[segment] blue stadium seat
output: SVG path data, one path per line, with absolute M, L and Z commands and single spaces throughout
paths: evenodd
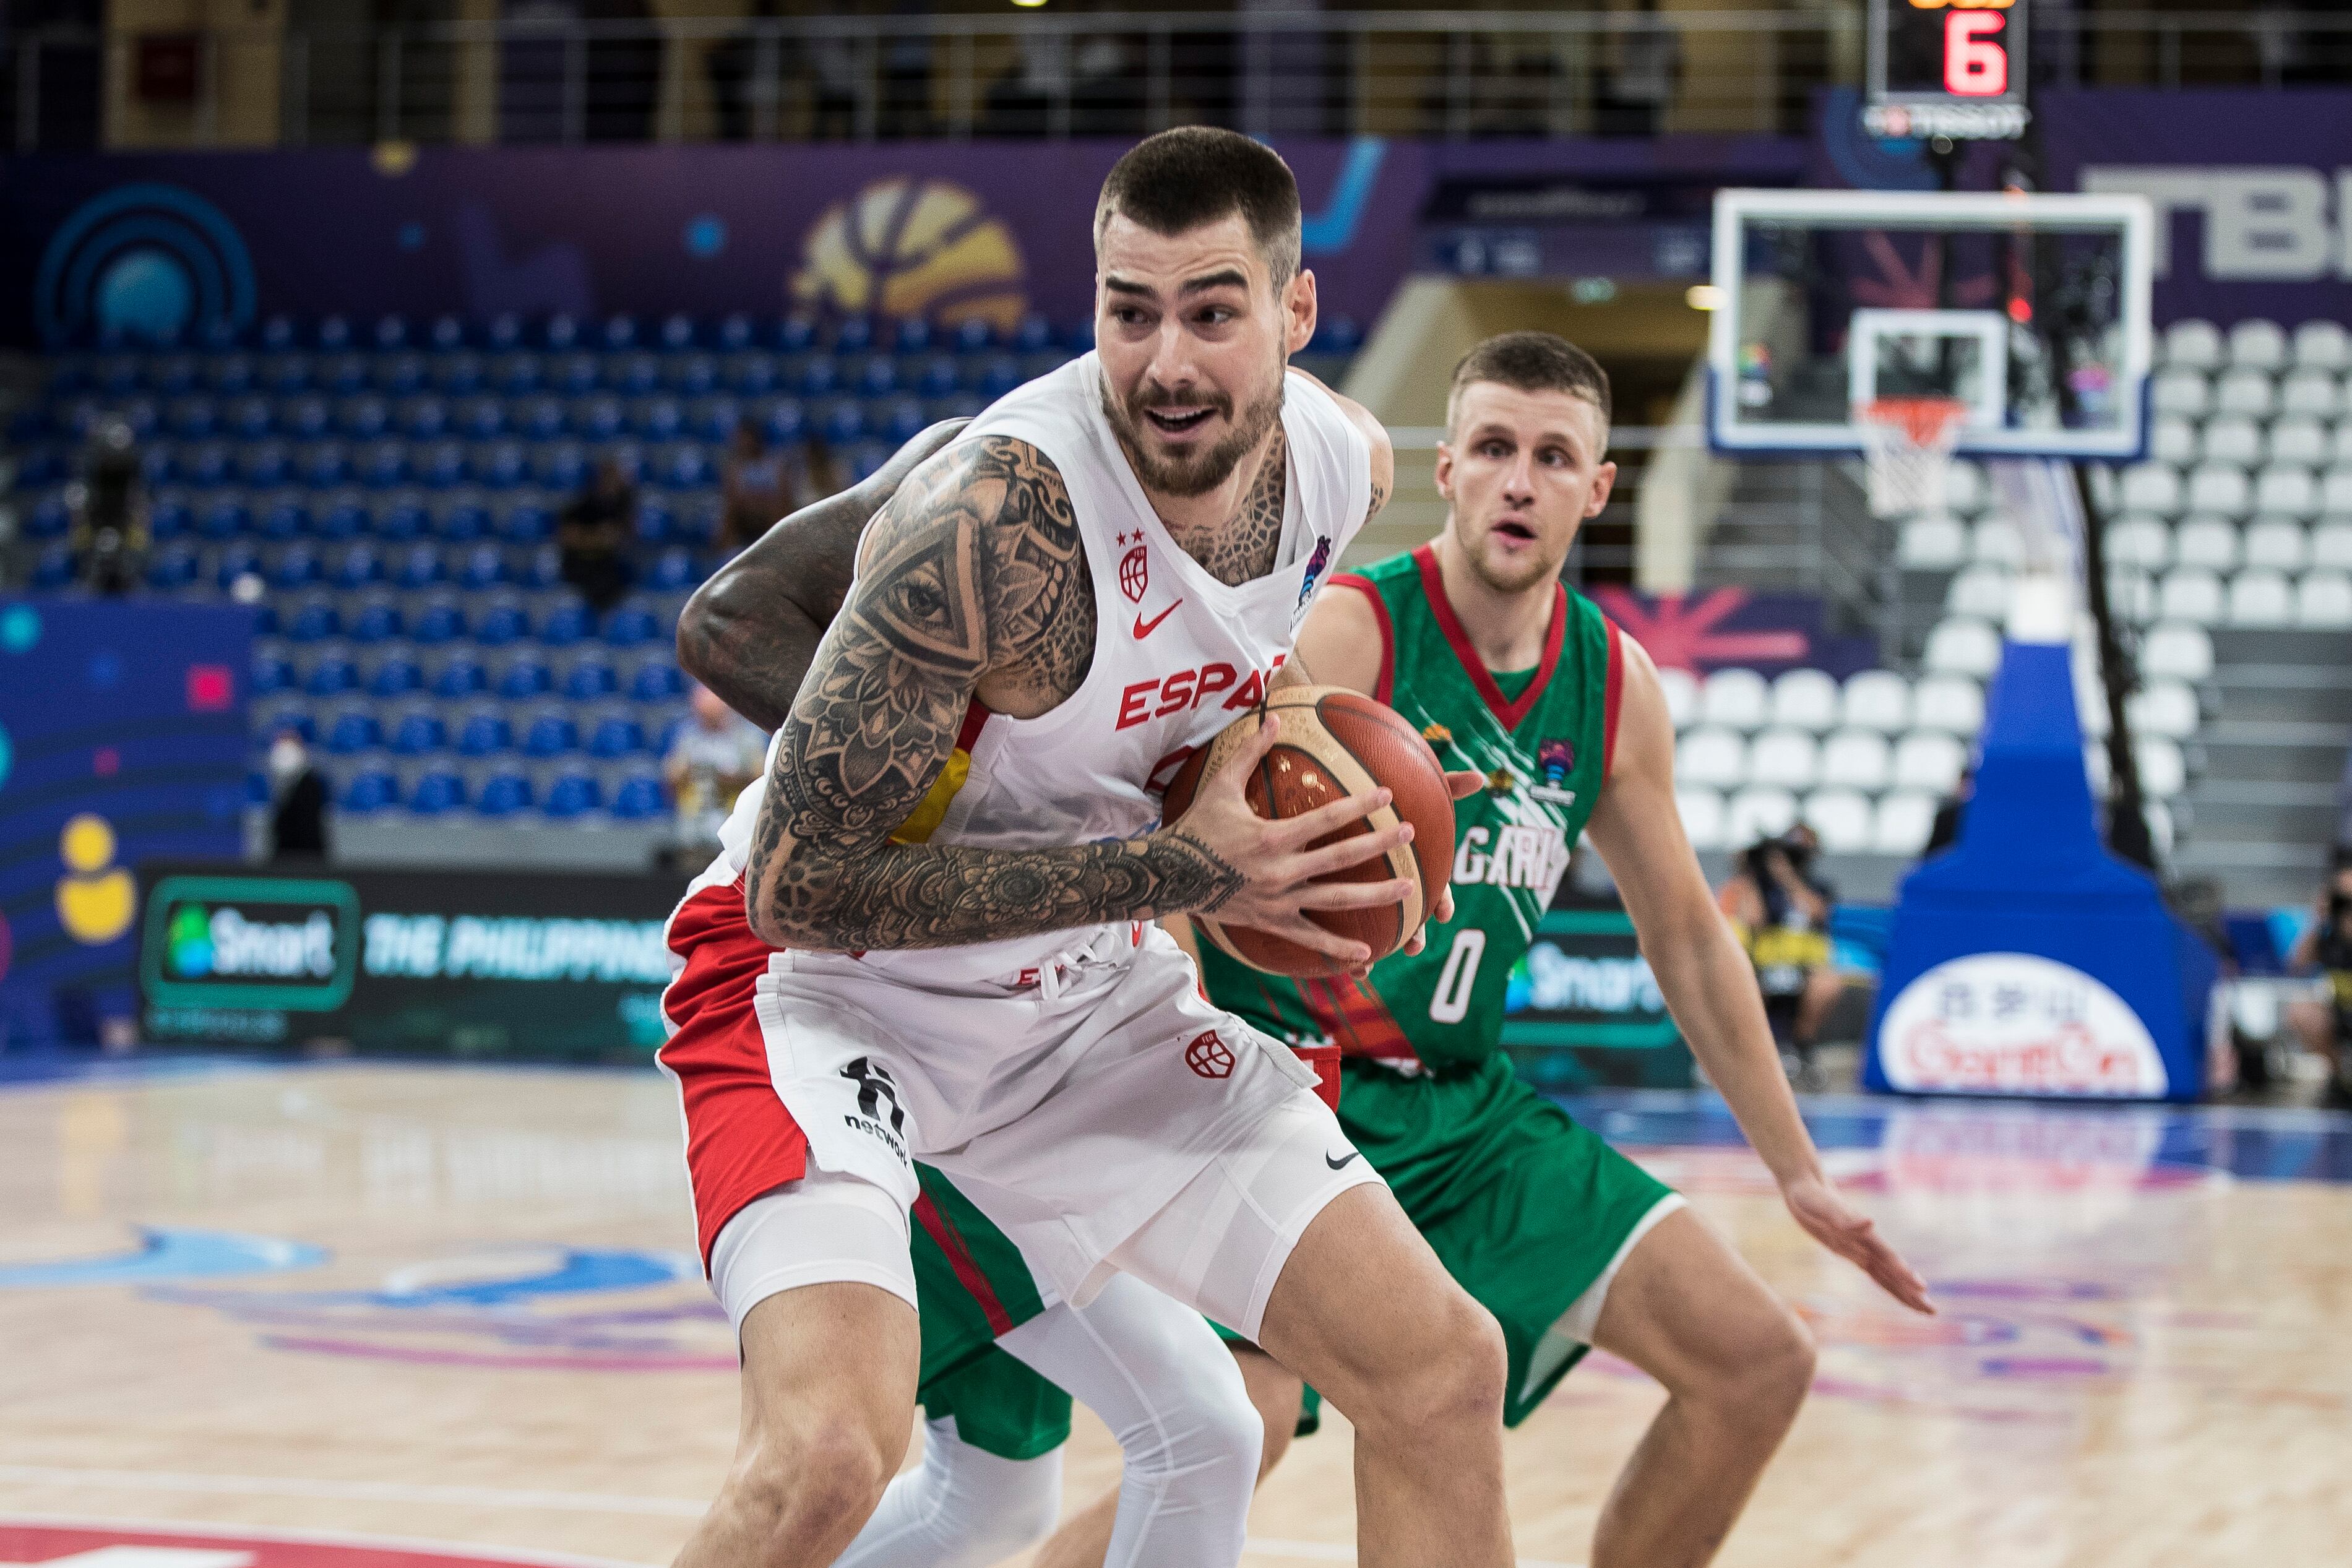
M 400 353 L 380 361 L 373 378 L 379 390 L 390 395 L 405 397 L 425 387 L 426 380 L 425 363 L 421 356 L 412 353 Z
M 233 495 L 218 499 L 206 505 L 198 516 L 196 531 L 201 538 L 216 542 L 229 540 L 250 527 L 250 514 L 244 503 Z
M 274 426 L 274 409 L 267 398 L 247 396 L 240 398 L 227 409 L 224 424 L 228 431 L 243 439 L 257 440 L 267 437 Z
M 308 356 L 299 353 L 289 353 L 273 358 L 264 369 L 262 382 L 268 390 L 282 396 L 303 393 L 310 388 L 313 382 L 312 367 Z
M 446 700 L 456 700 L 480 694 L 488 690 L 488 672 L 479 659 L 470 651 L 459 650 L 450 655 L 432 679 L 433 695 Z
M 250 392 L 257 383 L 255 363 L 248 354 L 236 353 L 218 355 L 208 361 L 205 370 L 205 381 L 215 393 L 225 395 L 242 395 Z
M 446 396 L 472 396 L 480 391 L 484 381 L 483 365 L 478 357 L 469 353 L 443 355 L 435 368 L 434 384 Z
M 497 531 L 501 538 L 514 543 L 530 544 L 544 541 L 551 531 L 551 521 L 545 507 L 535 501 L 520 501 L 507 509 L 500 521 Z
M 609 395 L 598 395 L 580 400 L 568 412 L 567 426 L 572 434 L 585 440 L 600 442 L 612 440 L 619 435 L 623 425 L 623 413 L 618 400 Z
M 683 312 L 672 312 L 660 324 L 658 342 L 661 347 L 675 353 L 694 347 L 698 336 L 694 318 Z
M 368 487 L 381 489 L 393 488 L 404 482 L 409 473 L 408 455 L 404 445 L 395 440 L 380 441 L 368 449 L 361 464 L 360 478 Z
M 994 336 L 990 322 L 979 317 L 971 317 L 961 321 L 956 329 L 953 340 L 955 348 L 961 353 L 974 353 L 984 352 L 994 344 Z
M 460 500 L 447 507 L 440 517 L 437 531 L 441 538 L 451 542 L 468 543 L 486 538 L 490 529 L 488 513 L 479 502 L 469 500 Z
M 1018 362 L 1009 355 L 999 354 L 989 357 L 983 367 L 978 390 L 986 397 L 992 400 L 1005 395 L 1021 384 L 1023 378 Z
M 684 423 L 682 411 L 675 399 L 667 397 L 650 397 L 640 405 L 631 425 L 634 433 L 643 439 L 666 442 L 677 438 Z
M 19 488 L 35 489 L 68 479 L 70 466 L 62 453 L 52 447 L 34 447 L 25 451 L 16 471 L 16 483 Z
M 351 476 L 350 455 L 339 442 L 325 441 L 311 448 L 301 461 L 302 482 L 313 489 L 331 489 L 345 483 Z
M 599 454 L 600 460 L 610 464 L 621 479 L 633 485 L 643 483 L 646 478 L 646 464 L 643 450 L 633 443 L 625 443 L 606 449 Z
M 549 817 L 561 820 L 572 818 L 602 808 L 601 789 L 593 775 L 577 772 L 567 772 L 555 779 L 551 785 L 542 810 Z
M 804 352 L 814 345 L 817 336 L 816 324 L 811 317 L 792 313 L 779 321 L 774 339 L 777 349 L 786 353 Z
M 529 809 L 533 802 L 530 782 L 519 772 L 502 771 L 490 776 L 484 783 L 475 808 L 480 815 L 495 818 L 512 816 Z
M 898 390 L 898 379 L 894 363 L 889 358 L 877 354 L 867 360 L 859 374 L 856 383 L 856 390 L 860 395 L 870 397 L 887 396 Z
M 530 590 L 551 590 L 562 584 L 561 551 L 555 544 L 548 543 L 535 547 L 524 561 L 520 575 L 520 585 Z
M 635 536 L 642 544 L 659 544 L 668 536 L 674 519 L 668 504 L 659 496 L 646 496 L 640 499 L 635 510 Z
M 352 331 L 348 320 L 339 315 L 330 315 L 320 320 L 316 324 L 313 336 L 313 343 L 321 350 L 338 352 L 347 349 L 352 344 Z
M 137 355 L 117 354 L 101 363 L 98 369 L 97 379 L 100 389 L 110 396 L 124 396 L 139 390 L 144 382 L 143 367 Z
M 499 313 L 490 321 L 484 331 L 484 341 L 489 347 L 502 352 L 514 350 L 521 345 L 524 337 L 523 323 L 520 316 L 511 311 Z
M 382 700 L 394 700 L 413 694 L 423 689 L 422 671 L 415 660 L 404 653 L 395 652 L 385 656 L 377 665 L 368 682 L 368 689 L 372 695 Z
M 287 629 L 288 639 L 297 644 L 311 644 L 337 637 L 341 631 L 340 614 L 332 601 L 322 597 L 312 597 L 303 601 L 296 610 Z
M 781 446 L 797 445 L 803 437 L 805 426 L 803 406 L 795 401 L 785 400 L 778 403 L 770 409 L 764 422 L 765 435 L 770 441 Z
M 530 723 L 523 737 L 522 749 L 527 755 L 541 759 L 563 754 L 577 750 L 578 740 L 575 723 L 568 715 L 557 711 L 538 714 Z
M 51 494 L 43 497 L 35 505 L 27 520 L 26 530 L 28 537 L 38 540 L 61 538 L 71 530 L 71 510 L 61 495 Z
M 614 793 L 612 812 L 616 818 L 630 821 L 645 821 L 656 818 L 666 814 L 667 803 L 660 779 L 652 773 L 632 773 L 623 781 Z
M 173 403 L 166 413 L 165 427 L 172 435 L 184 439 L 201 439 L 214 434 L 218 425 L 218 410 L 211 397 L 184 397 Z
M 239 577 L 260 573 L 261 562 L 258 551 L 250 543 L 240 542 L 232 544 L 223 551 L 216 566 L 214 578 L 215 587 L 224 592 L 229 591 Z
M 355 689 L 358 684 L 358 670 L 349 657 L 337 651 L 323 652 L 313 664 L 304 682 L 304 690 L 312 697 L 324 698 L 344 695 Z
M 871 318 L 864 316 L 847 316 L 837 322 L 834 335 L 833 347 L 835 353 L 853 353 L 866 352 L 873 347 L 876 337 L 875 324 Z
M 393 752 L 403 757 L 427 757 L 449 747 L 449 731 L 437 714 L 428 708 L 416 708 L 400 716 L 400 723 L 393 727 Z
M 565 407 L 561 400 L 547 396 L 533 397 L 522 405 L 516 417 L 516 428 L 523 435 L 536 441 L 551 441 L 562 435 L 565 418 Z
M 347 540 L 368 531 L 373 520 L 366 507 L 357 498 L 347 495 L 334 498 L 319 520 L 318 531 L 328 540 Z M 271 517 L 275 518 L 281 507 L 290 512 L 297 531 L 309 525 L 310 516 L 298 501 L 288 500 L 272 509 Z
M 796 383 L 796 389 L 802 395 L 814 398 L 830 395 L 837 389 L 838 380 L 835 362 L 826 355 L 817 354 L 810 357 L 803 364 Z
M 292 458 L 289 449 L 281 442 L 265 440 L 247 447 L 241 454 L 237 466 L 239 476 L 246 484 L 261 488 L 273 488 L 287 483 L 292 473 Z
M 398 805 L 398 787 L 394 774 L 381 767 L 361 769 L 352 776 L 341 794 L 341 808 L 344 813 L 354 816 L 370 816 Z
M 324 400 L 314 395 L 304 395 L 287 399 L 278 406 L 275 420 L 276 426 L 284 433 L 302 440 L 316 440 L 326 437 L 331 423 L 329 407 Z
M 404 317 L 397 313 L 387 313 L 378 318 L 373 328 L 374 347 L 383 352 L 396 351 L 406 346 L 409 337 L 409 324 Z
M 292 349 L 298 341 L 296 330 L 291 319 L 282 314 L 275 314 L 266 320 L 259 331 L 258 340 L 262 346 L 272 351 L 283 351 Z
M 625 313 L 612 316 L 604 322 L 601 337 L 604 347 L 610 352 L 625 351 L 636 346 L 639 327 L 634 317 Z
M 462 808 L 467 802 L 463 779 L 454 771 L 443 768 L 427 772 L 417 777 L 407 806 L 414 815 L 436 816 Z
M 659 362 L 650 354 L 630 354 L 608 368 L 605 383 L 625 395 L 634 397 L 644 396 L 656 391 L 661 382 Z
M 429 519 L 425 509 L 415 498 L 404 496 L 379 509 L 375 520 L 374 531 L 378 537 L 389 542 L 406 542 L 418 540 L 425 533 Z
M 509 440 L 501 440 L 476 450 L 469 467 L 474 479 L 486 488 L 496 490 L 510 489 L 524 484 L 530 473 L 527 453 L 519 443 Z
M 166 446 L 149 447 L 142 452 L 140 465 L 142 478 L 150 487 L 169 481 L 174 473 L 177 455 L 173 447 Z
M 216 488 L 230 481 L 233 468 L 230 449 L 220 442 L 207 442 L 184 453 L 181 465 L 189 482 L 202 488 Z
M 672 531 L 672 537 L 685 543 L 706 546 L 716 540 L 723 512 L 721 499 L 714 494 L 706 493 L 687 500 Z
M 271 584 L 279 589 L 296 589 L 319 582 L 323 576 L 322 566 L 315 552 L 307 545 L 299 542 L 289 546 L 281 552 L 270 575 Z
M 903 444 L 917 436 L 929 423 L 921 405 L 913 398 L 899 398 L 891 405 L 885 433 L 892 442 Z
M 649 703 L 664 701 L 682 697 L 685 691 L 684 678 L 677 667 L 665 659 L 656 658 L 639 667 L 630 682 L 629 694 L 634 700 Z
M 156 551 L 150 562 L 146 575 L 147 585 L 158 592 L 170 592 L 192 586 L 198 579 L 200 563 L 194 549 L 186 543 L 173 543 Z
M 478 710 L 467 715 L 460 729 L 456 748 L 459 753 L 467 756 L 495 755 L 512 750 L 511 730 L 507 719 L 495 711 Z
M 149 372 L 150 384 L 159 392 L 169 396 L 182 395 L 193 390 L 197 385 L 197 365 L 194 357 L 187 354 L 175 354 L 152 365 Z
M 901 354 L 921 353 L 929 350 L 933 343 L 934 334 L 931 325 L 927 319 L 917 317 L 898 321 L 891 335 L 892 347 Z
M 591 622 L 587 607 L 577 599 L 565 599 L 553 605 L 543 617 L 540 628 L 540 639 L 542 645 L 553 648 L 572 647 L 591 635 Z
M 1032 353 L 1053 347 L 1055 336 L 1051 322 L 1040 315 L 1032 314 L 1025 317 L 1019 323 L 1013 336 L 1012 345 L 1018 353 Z
M 733 312 L 723 319 L 719 325 L 716 336 L 717 346 L 729 353 L 740 352 L 751 346 L 756 333 L 756 327 L 751 316 L 742 312 Z
M 383 581 L 384 570 L 381 556 L 373 547 L 364 542 L 355 542 L 344 549 L 332 574 L 335 585 L 345 590 L 362 589 Z
M 957 363 L 951 356 L 940 354 L 931 356 L 924 362 L 915 388 L 924 397 L 938 398 L 951 395 L 958 388 Z
M 444 314 L 432 322 L 427 340 L 433 349 L 446 353 L 459 350 L 466 346 L 467 337 L 463 321 L 455 315 Z
M 699 582 L 692 554 L 682 547 L 673 546 L 662 551 L 656 560 L 646 580 L 648 587 L 658 593 L 674 593 L 695 586 Z
M 440 553 L 432 544 L 420 542 L 411 546 L 401 553 L 394 579 L 401 588 L 412 591 L 425 589 L 446 579 Z
M 316 725 L 310 714 L 301 707 L 289 706 L 276 711 L 259 727 L 258 733 L 272 735 L 289 731 L 299 736 L 309 744 L 316 742 Z
M 522 654 L 512 658 L 499 675 L 496 688 L 499 695 L 512 700 L 523 700 L 546 695 L 551 688 L 551 679 L 547 664 L 535 655 Z
M 499 400 L 492 398 L 476 398 L 464 405 L 457 414 L 456 424 L 459 433 L 468 438 L 478 441 L 492 440 L 503 434 L 506 427 L 506 408 Z
M 744 396 L 764 396 L 772 392 L 779 382 L 775 363 L 765 354 L 751 354 L 735 363 L 727 382 L 733 391 Z
M 559 353 L 572 350 L 578 343 L 581 335 L 580 325 L 576 319 L 564 312 L 551 316 L 542 325 L 539 339 L 547 349 Z
M 642 729 L 635 720 L 621 715 L 609 715 L 597 721 L 588 742 L 588 750 L 593 756 L 604 760 L 622 758 L 643 751 L 645 739 Z
M 418 613 L 413 634 L 415 640 L 425 646 L 442 646 L 467 636 L 467 623 L 462 609 L 453 597 L 437 596 L 426 603 Z M 454 691 L 443 690 L 436 685 L 442 695 L 461 696 L 470 689 L 479 689 L 482 682 L 478 663 L 473 665 L 475 684 Z
M 569 442 L 541 449 L 532 465 L 535 478 L 545 487 L 564 491 L 575 490 L 584 483 L 588 469 L 587 457 L 578 445 Z
M 335 421 L 336 430 L 343 436 L 356 440 L 373 440 L 384 433 L 389 424 L 389 411 L 383 398 L 371 395 L 352 398 L 342 405 Z
M 615 607 L 606 616 L 604 630 L 604 641 L 609 646 L 617 648 L 635 647 L 657 640 L 661 635 L 659 624 L 652 613 L 641 605 L 624 605 Z
M 580 397 L 595 392 L 600 381 L 598 363 L 593 355 L 580 353 L 568 356 L 552 368 L 550 380 L 553 389 L 566 396 Z
M 530 635 L 530 619 L 519 603 L 509 600 L 494 604 L 481 613 L 476 626 L 475 640 L 482 646 L 493 647 L 506 647 L 521 640 Z
M 566 697 L 576 701 L 591 701 L 614 694 L 618 688 L 617 675 L 610 661 L 591 655 L 577 660 L 566 673 L 562 689 Z
M 440 441 L 426 448 L 416 466 L 419 481 L 430 489 L 446 490 L 463 483 L 467 473 L 466 455 L 463 447 L 452 441 Z
M 667 384 L 681 396 L 697 397 L 709 394 L 718 384 L 718 368 L 715 361 L 704 354 L 692 354 L 683 358 L 674 365 L 667 378 Z
M 402 430 L 411 440 L 436 440 L 446 433 L 451 424 L 446 402 L 436 396 L 423 396 L 413 399 L 404 409 L 400 422 Z
M 677 739 L 694 721 L 689 713 L 677 712 L 661 724 L 658 732 L 652 736 L 648 749 L 654 755 L 666 757 L 675 748 Z
M 694 490 L 708 488 L 718 481 L 710 458 L 700 447 L 691 444 L 680 444 L 665 454 L 656 470 L 657 482 L 673 490 Z
M 721 446 L 731 441 L 744 415 L 740 405 L 732 398 L 721 396 L 703 404 L 688 421 L 688 428 L 704 439 Z
M 352 754 L 376 748 L 381 741 L 380 728 L 374 715 L 362 709 L 350 709 L 339 712 L 333 719 L 328 730 L 325 745 L 331 752 L 341 755 Z
M 516 353 L 501 361 L 495 373 L 495 384 L 499 391 L 509 396 L 520 396 L 538 392 L 544 384 L 544 366 L 537 356 L 527 353 Z
M 351 630 L 352 640 L 364 645 L 378 644 L 401 637 L 403 629 L 403 618 L 397 605 L 387 596 L 374 595 L 363 602 L 356 612 Z
M 269 648 L 257 647 L 250 668 L 250 689 L 256 697 L 270 696 L 288 690 L 295 685 L 296 676 L 291 662 L 281 654 Z
M 836 446 L 851 446 L 863 437 L 866 432 L 864 411 L 856 402 L 845 400 L 835 405 L 825 417 L 824 427 L 824 439 Z
M 509 579 L 503 552 L 497 545 L 485 543 L 473 546 L 465 551 L 458 572 L 458 581 L 461 586 L 471 591 L 485 591 L 499 586 Z
M 253 628 L 255 636 L 272 637 L 279 635 L 279 624 L 277 610 L 273 602 L 264 596 L 251 605 L 253 615 Z

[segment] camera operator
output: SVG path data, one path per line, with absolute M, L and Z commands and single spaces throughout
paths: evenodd
M 1774 1032 L 1784 1047 L 1784 1063 L 1793 1079 L 1808 1088 L 1818 1086 L 1814 1053 L 1820 1027 L 1843 992 L 1844 981 L 1832 963 L 1828 931 L 1835 889 L 1815 872 L 1819 840 L 1811 826 L 1801 823 L 1781 837 L 1764 838 L 1741 854 L 1717 900 L 1749 955 Z
M 146 507 L 140 460 L 131 426 L 120 417 L 107 417 L 92 429 L 79 480 L 68 489 L 68 499 L 74 516 L 73 546 L 85 583 L 93 593 L 119 595 L 133 590 L 141 581 L 148 542 Z
M 2346 1040 L 2352 1036 L 2352 847 L 2339 847 L 2335 853 L 2330 875 L 2315 900 L 2312 921 L 2288 953 L 2288 968 L 2294 972 L 2315 969 L 2320 978 L 2312 994 L 2289 1002 L 2285 1010 L 2287 1021 L 2307 1049 L 2323 1058 L 2330 1068 L 2323 1102 L 2338 1107 L 2352 1107 L 2352 1081 L 2347 1081 Z

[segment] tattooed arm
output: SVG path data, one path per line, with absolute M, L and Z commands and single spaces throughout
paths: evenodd
M 784 722 L 824 629 L 839 611 L 850 588 L 858 541 L 868 522 L 917 465 L 944 446 L 965 422 L 954 419 L 935 425 L 919 435 L 866 480 L 789 515 L 725 565 L 694 594 L 680 615 L 677 646 L 680 665 L 739 712 L 769 731 Z

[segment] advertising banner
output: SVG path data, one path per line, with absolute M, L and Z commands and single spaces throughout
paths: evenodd
M 1547 912 L 1526 955 L 1510 973 L 1501 1041 L 1528 1081 L 1548 1090 L 1567 1090 L 1599 1084 L 1648 1087 L 1683 1086 L 1690 1082 L 1690 1058 L 1640 947 L 1630 918 L 1614 899 L 1583 900 L 1571 898 Z
M 552 873 L 362 871 L 328 875 L 262 875 L 243 868 L 167 864 L 143 867 L 148 891 L 141 927 L 138 979 L 149 1041 L 272 1046 L 334 1042 L 363 1053 L 514 1058 L 645 1059 L 664 1039 L 658 1000 L 671 969 L 662 929 L 685 883 L 665 877 Z

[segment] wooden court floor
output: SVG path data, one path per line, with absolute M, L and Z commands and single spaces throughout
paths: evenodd
M 343 1065 L 198 1066 L 0 1087 L 0 1521 L 67 1516 L 378 1535 L 666 1563 L 724 1470 L 736 1425 L 728 1331 L 694 1271 L 675 1100 L 656 1074 Z M 1720 1561 L 1757 1568 L 2294 1564 L 2352 1561 L 2352 1121 L 2299 1111 L 2148 1111 L 1816 1100 L 1808 1110 L 1839 1172 L 1936 1285 L 1944 1317 L 1911 1319 L 1801 1238 L 1717 1107 L 1688 1097 L 1632 1095 L 1575 1108 L 1687 1193 L 1812 1322 L 1824 1348 L 1810 1405 Z M 1580 1563 L 1600 1499 L 1660 1396 L 1638 1373 L 1590 1363 L 1508 1442 L 1513 1514 L 1525 1563 Z M 1329 1421 L 1261 1493 L 1250 1563 L 1351 1562 L 1348 1436 Z M 1067 1494 L 1083 1500 L 1116 1474 L 1108 1437 L 1081 1413 Z

